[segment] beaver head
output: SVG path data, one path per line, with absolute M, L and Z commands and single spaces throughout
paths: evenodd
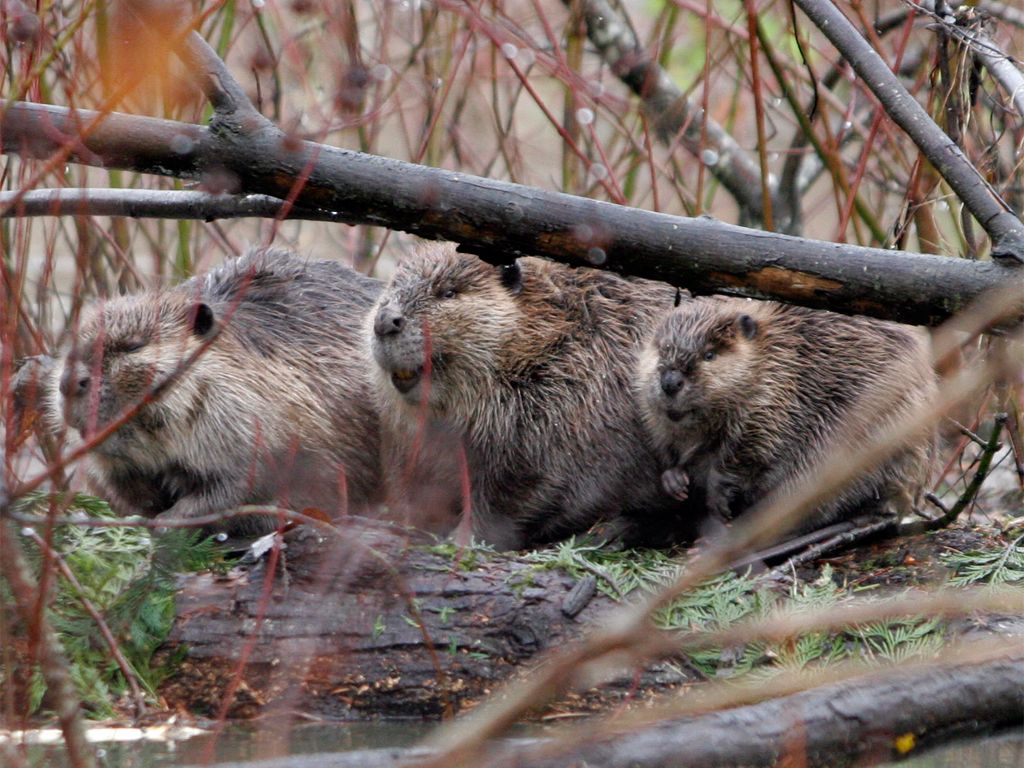
M 371 352 L 385 381 L 381 386 L 398 394 L 407 404 L 427 404 L 440 416 L 454 409 L 462 413 L 472 409 L 472 404 L 460 402 L 478 392 L 497 376 L 507 344 L 516 334 L 521 312 L 514 298 L 523 288 L 519 264 L 492 266 L 471 255 L 458 253 L 453 249 L 429 249 L 402 263 L 383 292 L 371 316 Z
M 139 442 L 158 452 L 160 434 L 174 416 L 176 421 L 189 407 L 195 393 L 189 393 L 190 371 L 179 371 L 185 359 L 215 332 L 216 319 L 210 306 L 179 293 L 169 292 L 155 295 L 126 296 L 97 305 L 84 316 L 75 338 L 56 373 L 51 416 L 58 424 L 64 422 L 85 437 L 96 432 L 142 401 L 158 387 L 177 373 L 181 378 L 157 400 L 144 404 L 135 416 L 99 447 L 101 453 L 114 456 L 122 452 L 136 454 Z
M 639 377 L 640 397 L 649 417 L 670 422 L 672 430 L 686 433 L 695 429 L 702 432 L 713 430 L 750 392 L 756 384 L 755 376 L 758 338 L 763 332 L 758 320 L 732 302 L 715 299 L 697 299 L 680 305 L 662 320 L 641 357 Z

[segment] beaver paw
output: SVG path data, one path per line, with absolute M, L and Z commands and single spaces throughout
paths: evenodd
M 686 472 L 679 467 L 671 467 L 663 472 L 661 478 L 662 486 L 667 494 L 681 501 L 688 499 L 688 492 L 689 478 Z

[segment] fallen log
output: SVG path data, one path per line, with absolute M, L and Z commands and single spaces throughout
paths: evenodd
M 904 672 L 887 671 L 869 678 L 827 686 L 755 704 L 679 720 L 671 720 L 634 732 L 590 734 L 561 745 L 550 739 L 522 739 L 493 745 L 486 756 L 473 765 L 542 768 L 583 765 L 593 768 L 661 768 L 684 765 L 688 768 L 795 765 L 835 768 L 904 759 L 958 736 L 976 735 L 1024 724 L 1024 656 L 968 665 L 926 666 Z M 435 754 L 427 748 L 362 750 L 346 753 L 305 755 L 258 762 L 259 768 L 389 768 L 428 763 Z M 231 763 L 223 768 L 256 768 L 254 763 Z
M 542 568 L 514 555 L 461 551 L 449 543 L 433 547 L 415 544 L 404 531 L 360 522 L 357 537 L 350 526 L 337 538 L 305 529 L 289 538 L 278 568 L 270 575 L 268 558 L 253 567 L 239 567 L 224 575 L 203 574 L 184 577 L 177 602 L 177 619 L 166 653 L 187 647 L 187 657 L 160 693 L 170 706 L 201 714 L 246 717 L 278 707 L 315 716 L 348 719 L 387 717 L 436 717 L 454 712 L 490 692 L 492 686 L 516 673 L 534 656 L 575 639 L 613 605 L 612 600 L 559 570 Z M 651 667 L 637 681 L 628 673 L 621 682 L 622 693 L 661 689 L 691 680 L 673 664 Z M 238 690 L 236 700 L 224 707 L 225 691 Z

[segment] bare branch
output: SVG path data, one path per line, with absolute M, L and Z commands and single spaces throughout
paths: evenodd
M 757 164 L 739 144 L 715 121 L 704 114 L 700 105 L 690 100 L 659 65 L 655 59 L 643 49 L 629 25 L 623 22 L 605 0 L 584 0 L 580 3 L 587 28 L 588 36 L 614 74 L 638 96 L 653 119 L 659 138 L 670 146 L 677 140 L 713 174 L 733 196 L 749 218 L 758 221 L 763 219 L 764 211 L 761 193 L 761 173 Z M 785 222 L 791 221 L 783 208 L 783 202 L 774 191 L 770 202 L 778 220 Z M 574 0 L 562 0 L 568 7 Z
M 911 96 L 868 42 L 830 0 L 794 0 L 797 4 L 847 60 L 879 100 L 889 116 L 907 133 L 991 237 L 993 255 L 1024 263 L 1024 224 L 1000 198 L 954 142 L 934 122 L 923 107 Z
M 954 21 L 936 14 L 934 0 L 920 0 L 920 3 L 910 3 L 933 18 L 937 23 L 941 24 L 946 33 L 970 48 L 973 54 L 985 67 L 1008 96 L 1019 117 L 1024 121 L 1024 74 L 1013 62 L 980 27 L 972 28 L 958 24 Z
M 210 180 L 214 188 L 291 199 L 304 208 L 336 212 L 338 221 L 379 225 L 461 243 L 463 248 L 493 260 L 533 253 L 584 266 L 595 266 L 684 286 L 697 293 L 723 292 L 923 324 L 937 324 L 989 289 L 1009 282 L 1024 283 L 1024 271 L 1000 263 L 972 261 L 809 240 L 728 225 L 707 218 L 693 219 L 661 214 L 292 139 L 267 130 L 244 136 L 171 121 L 114 114 L 99 118 L 95 113 L 50 106 L 0 101 L 0 136 L 3 151 L 39 157 L 71 147 L 70 160 L 96 166 Z M 87 136 L 78 139 L 75 127 L 91 120 L 99 120 Z
M 32 575 L 12 525 L 7 519 L 8 498 L 0 480 L 0 572 L 10 588 L 17 609 L 26 627 L 35 628 L 38 643 L 40 671 L 51 695 L 49 700 L 56 713 L 67 749 L 70 763 L 73 768 L 93 768 L 97 765 L 95 752 L 87 740 L 79 701 L 60 642 L 44 614 L 37 614 L 36 608 L 41 597 L 38 585 Z
M 284 200 L 264 195 L 227 195 L 196 191 L 136 189 L 62 188 L 35 190 L 22 193 L 0 191 L 0 218 L 80 215 L 142 218 L 190 219 L 207 221 L 248 217 L 283 218 L 301 220 L 330 221 L 343 221 L 337 213 L 288 206 Z

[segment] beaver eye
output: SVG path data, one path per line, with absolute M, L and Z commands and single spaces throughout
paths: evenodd
M 457 294 L 456 288 L 450 287 L 443 291 L 441 295 L 442 299 L 450 299 L 454 298 Z
M 704 361 L 709 361 L 713 360 L 716 356 L 716 352 L 713 350 L 706 350 L 703 356 Z
M 141 339 L 129 339 L 122 344 L 120 348 L 121 351 L 126 354 L 136 352 L 142 349 L 145 345 L 145 341 Z

